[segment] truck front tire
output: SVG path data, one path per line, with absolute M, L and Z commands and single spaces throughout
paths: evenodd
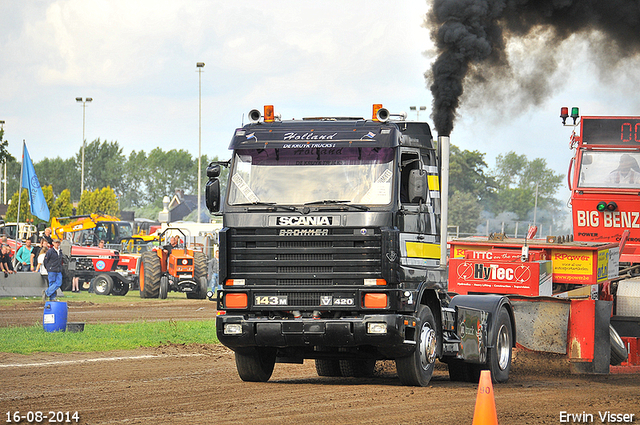
M 417 333 L 416 349 L 412 354 L 406 357 L 395 359 L 396 367 L 399 379 L 403 385 L 416 386 L 425 386 L 429 383 L 434 371 L 438 342 L 436 322 L 432 313 L 429 307 L 422 305 L 418 311 L 418 316 L 420 327 Z
M 235 357 L 237 370 L 240 377 L 243 381 L 252 382 L 264 382 L 268 381 L 272 374 L 275 365 L 276 355 L 276 349 L 268 347 L 251 347 L 240 352 L 236 350 Z

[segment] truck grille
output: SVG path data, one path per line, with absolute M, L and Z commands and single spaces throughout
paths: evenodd
M 245 285 L 288 286 L 302 285 L 325 286 L 344 285 L 348 286 L 363 285 L 363 279 L 381 277 L 381 236 L 379 231 L 374 232 L 370 229 L 362 235 L 360 229 L 348 228 L 330 228 L 327 235 L 281 236 L 278 228 L 260 228 L 258 229 L 230 229 L 227 234 L 229 278 L 245 279 Z

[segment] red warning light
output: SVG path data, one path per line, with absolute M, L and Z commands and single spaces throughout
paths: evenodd
M 563 125 L 567 124 L 566 123 L 566 120 L 568 117 L 569 116 L 568 111 L 568 107 L 561 107 L 561 112 L 560 116 L 562 119 Z

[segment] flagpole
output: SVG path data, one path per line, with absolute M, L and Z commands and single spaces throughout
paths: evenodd
M 16 243 L 19 238 L 19 226 L 20 220 L 19 222 L 20 215 L 21 197 L 23 178 L 24 156 L 25 147 L 26 143 L 24 139 L 23 140 L 23 147 L 22 156 L 20 177 L 19 194 L 18 206 L 16 224 Z

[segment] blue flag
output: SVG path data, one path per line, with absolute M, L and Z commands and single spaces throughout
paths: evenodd
M 39 218 L 44 221 L 49 221 L 50 217 L 50 213 L 41 187 L 27 149 L 26 144 L 24 144 L 23 159 L 22 187 L 28 189 L 31 214 Z

